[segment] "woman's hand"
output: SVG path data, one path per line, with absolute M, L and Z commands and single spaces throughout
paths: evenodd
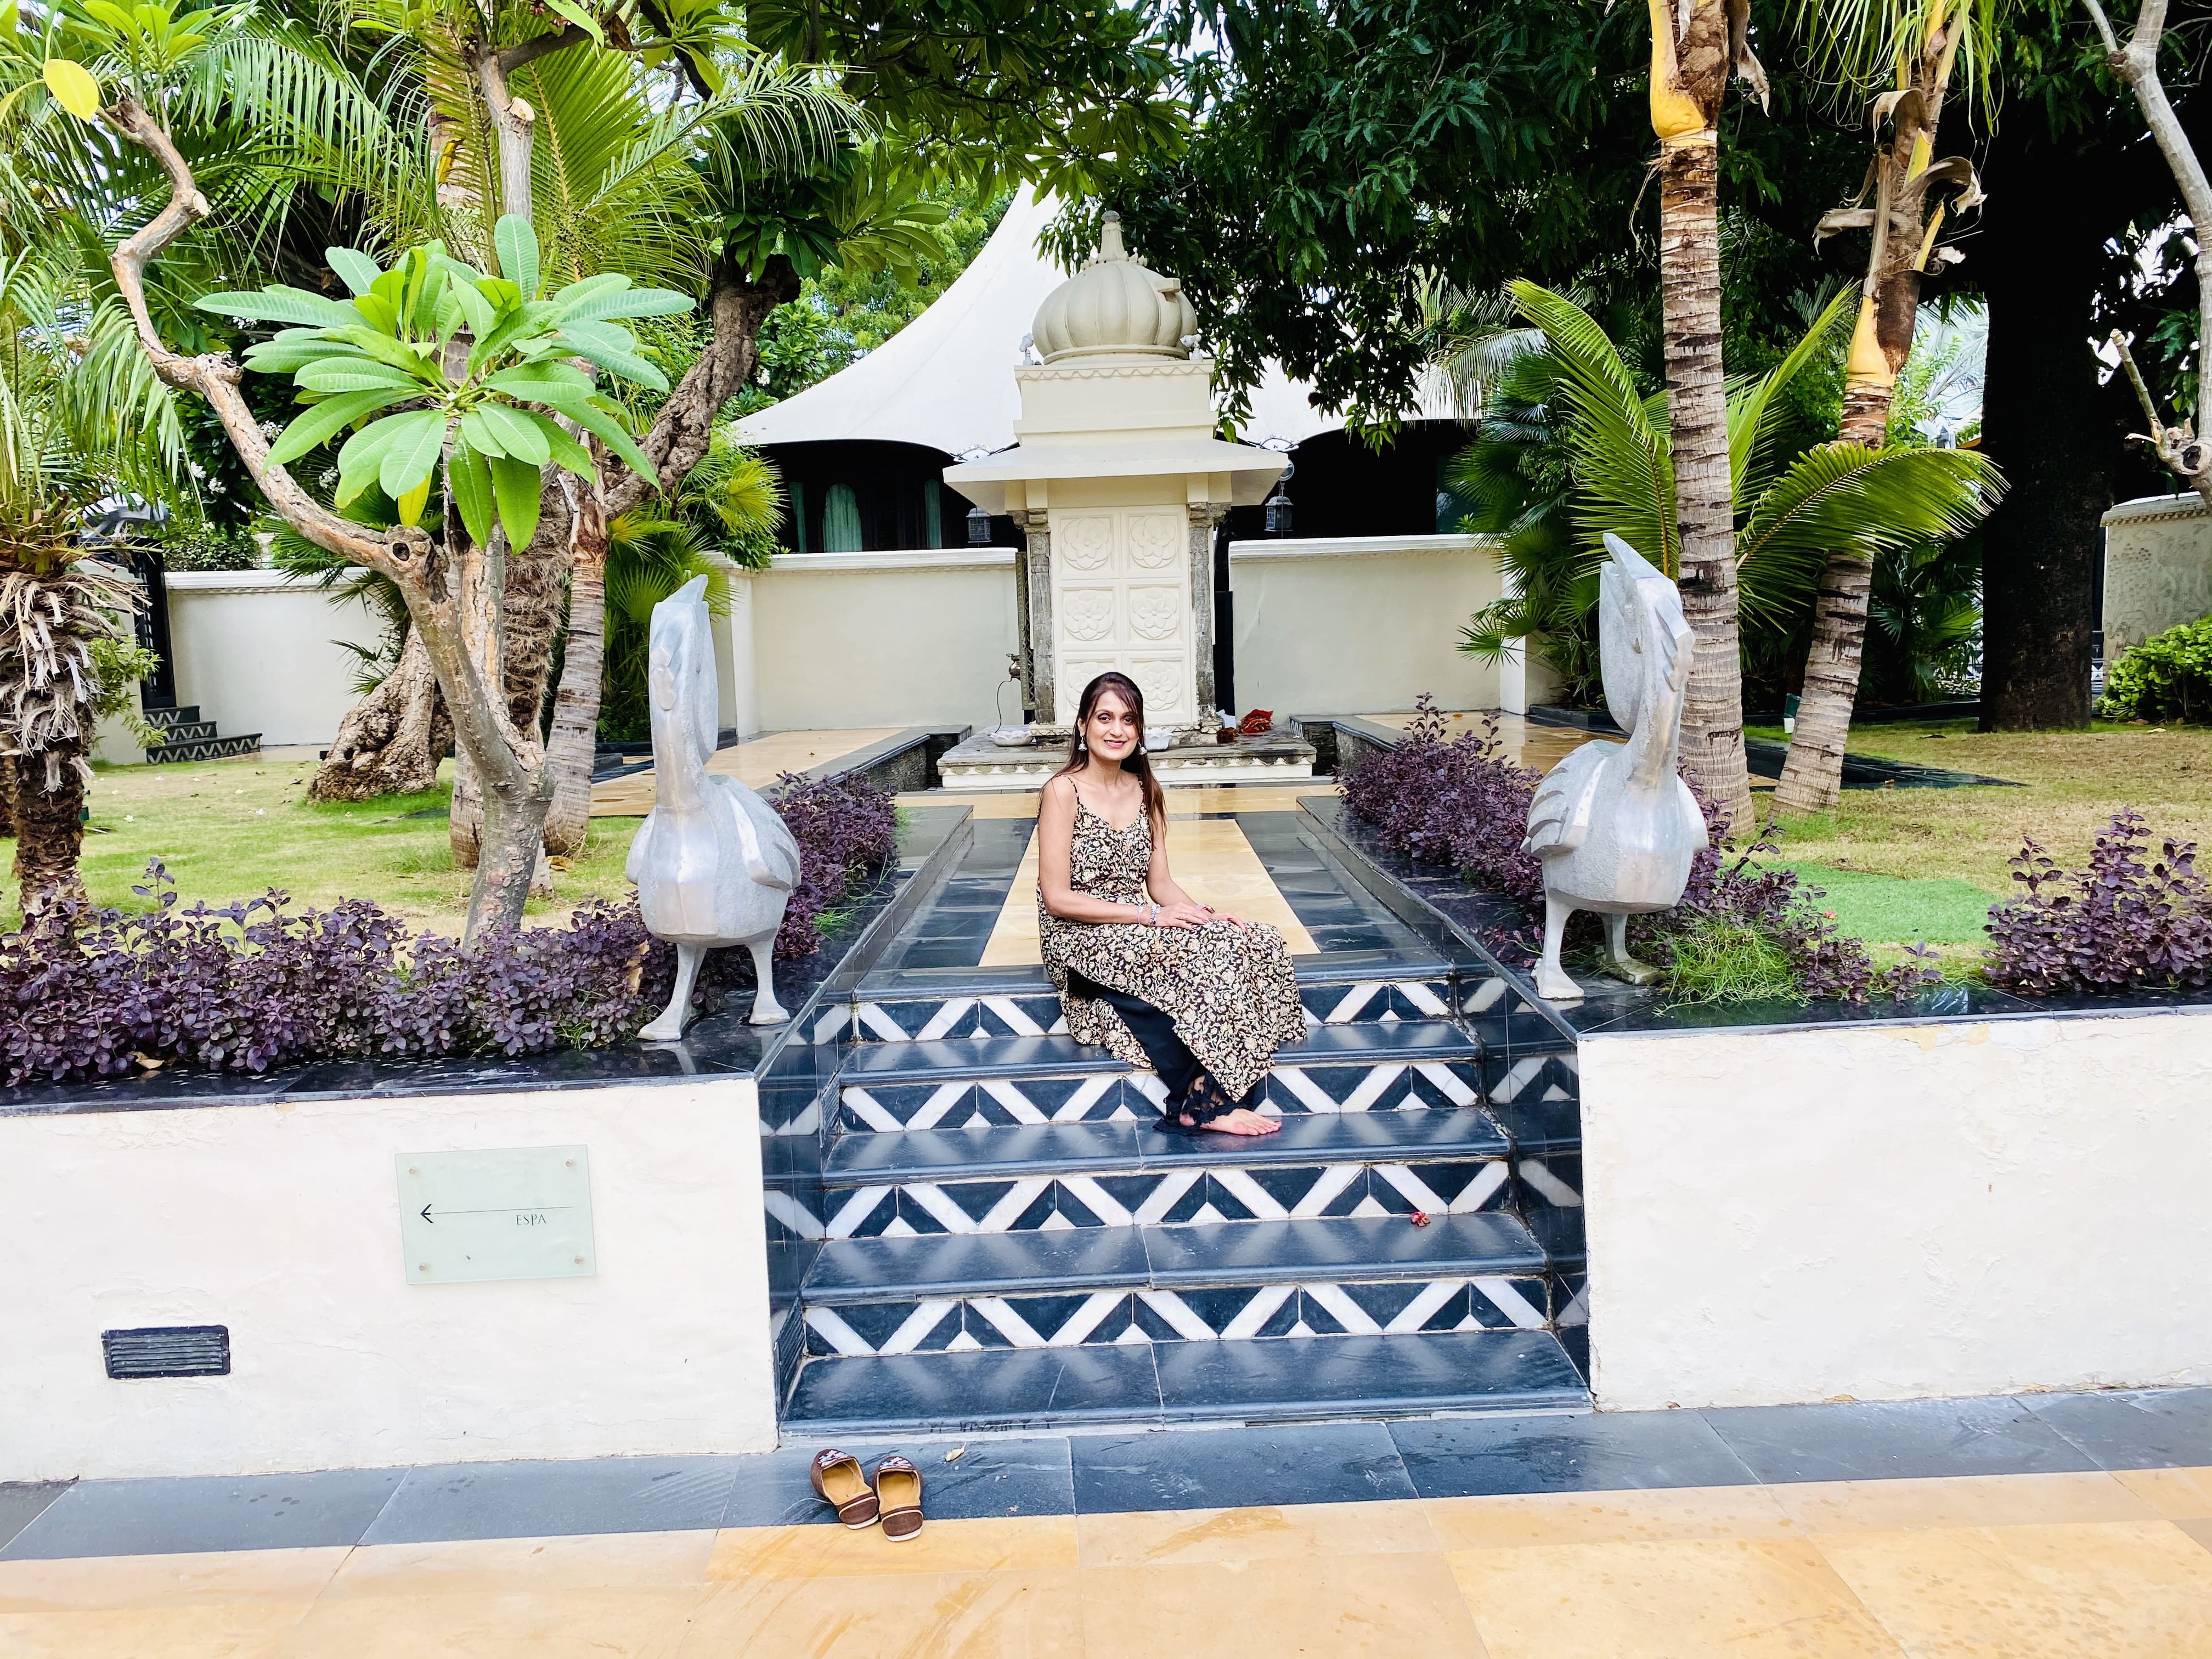
M 1201 927 L 1214 918 L 1215 914 L 1202 905 L 1185 902 L 1159 905 L 1157 925 L 1163 927 L 1190 928 Z

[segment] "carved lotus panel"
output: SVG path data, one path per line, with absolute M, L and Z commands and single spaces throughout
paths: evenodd
M 1184 609 L 1180 588 L 1170 586 L 1140 586 L 1129 589 L 1127 605 L 1130 629 L 1136 636 L 1149 641 L 1164 641 L 1175 636 L 1181 624 Z
M 1111 589 L 1094 588 L 1071 588 L 1064 592 L 1061 601 L 1062 624 L 1065 635 L 1070 641 L 1089 643 L 1106 641 L 1113 631 L 1114 599 Z
M 1182 714 L 1188 700 L 1188 689 L 1185 683 L 1185 667 L 1180 658 L 1133 661 L 1126 670 L 1145 696 L 1148 720 L 1155 723 L 1164 719 Z
M 1130 515 L 1127 530 L 1129 562 L 1141 569 L 1156 570 L 1173 568 L 1183 548 L 1185 521 L 1179 516 L 1158 513 Z
M 1113 526 L 1111 519 L 1104 516 L 1071 517 L 1062 521 L 1057 538 L 1060 561 L 1066 568 L 1080 571 L 1094 571 L 1104 568 L 1110 560 L 1113 548 Z

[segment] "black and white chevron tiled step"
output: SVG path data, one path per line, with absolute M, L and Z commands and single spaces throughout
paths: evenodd
M 790 1430 L 823 1440 L 862 1433 L 980 1432 L 1085 1425 L 1276 1421 L 1320 1417 L 1401 1417 L 1472 1410 L 1524 1413 L 1586 1409 L 1589 1395 L 1559 1340 L 1548 1333 L 1518 1329 L 1402 1336 L 1341 1336 L 1322 1340 L 1134 1343 L 865 1357 L 811 1361 L 801 1369 L 784 1420 Z
M 809 1037 L 817 1042 L 829 1040 L 849 1025 L 852 1039 L 862 1042 L 1040 1036 L 1065 1032 L 1065 1024 L 1056 994 L 1041 968 L 1018 968 L 947 974 L 943 970 L 890 973 L 863 982 L 854 1001 L 818 1015 Z M 1298 959 L 1297 974 L 1309 1025 L 1450 1018 L 1453 999 L 1449 965 L 1441 959 L 1384 951 L 1358 951 Z
M 984 1347 L 1030 1348 L 1152 1342 L 1293 1340 L 1352 1335 L 1417 1336 L 1434 1333 L 1545 1328 L 1550 1322 L 1548 1282 L 1541 1274 L 1370 1282 L 1349 1279 L 1186 1289 L 1021 1293 L 994 1297 L 917 1298 L 910 1302 L 806 1307 L 806 1352 L 818 1358 L 847 1358 L 916 1352 L 957 1352 Z
M 1325 1218 L 1255 1223 L 1236 1227 L 1145 1227 L 841 1240 L 823 1244 L 807 1280 L 809 1308 L 916 1302 L 917 1298 L 991 1297 L 1058 1291 L 1172 1290 L 1284 1284 L 1512 1277 L 1541 1273 L 1546 1254 L 1524 1224 L 1508 1214 L 1486 1212 L 1438 1217 L 1422 1228 L 1398 1218 Z
M 1129 1123 L 1066 1123 L 846 1136 L 832 1147 L 823 1168 L 823 1214 L 781 1218 L 806 1237 L 834 1238 L 1289 1219 L 1307 1217 L 1468 1213 L 1503 1206 L 1511 1192 L 1508 1142 L 1493 1122 L 1476 1109 L 1453 1111 L 1295 1115 L 1273 1137 L 1190 1140 Z
M 144 752 L 148 763 L 202 761 L 240 757 L 257 753 L 260 747 L 259 733 L 228 737 L 216 737 L 165 742 L 147 746 Z

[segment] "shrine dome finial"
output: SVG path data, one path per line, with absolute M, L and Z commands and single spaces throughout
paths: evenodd
M 1187 360 L 1190 352 L 1182 341 L 1196 332 L 1196 317 L 1177 280 L 1152 271 L 1131 258 L 1123 246 L 1119 216 L 1110 210 L 1104 215 L 1100 250 L 1097 258 L 1048 295 L 1037 310 L 1031 331 L 1035 344 L 1047 363 L 1088 356 L 1140 356 Z

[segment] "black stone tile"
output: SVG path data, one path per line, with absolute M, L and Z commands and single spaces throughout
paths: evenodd
M 1170 1418 L 1195 1422 L 1351 1414 L 1412 1415 L 1452 1409 L 1535 1410 L 1586 1407 L 1588 1393 L 1559 1344 L 1547 1332 L 1510 1331 L 1160 1344 L 1157 1351 L 1163 1400 Z
M 891 1450 L 900 1451 L 915 1463 L 924 1476 L 926 1511 L 932 1519 L 963 1519 L 1006 1516 L 1073 1513 L 1068 1442 L 1063 1437 L 942 1439 L 918 1445 L 909 1437 L 895 1445 L 866 1437 L 830 1440 L 816 1435 L 773 1453 L 726 1459 L 735 1467 L 734 1482 L 720 1524 L 728 1528 L 836 1522 L 835 1511 L 811 1490 L 808 1470 L 814 1455 L 831 1445 L 851 1453 L 871 1475 L 878 1460 Z M 957 1449 L 961 1455 L 948 1463 L 944 1455 Z
M 2000 1398 L 1877 1402 L 1708 1410 L 1700 1414 L 1761 1480 L 1774 1482 L 2092 1471 L 2098 1464 L 2018 1399 Z
M 1420 1496 L 1426 1498 L 1753 1484 L 1756 1478 L 1696 1412 L 1662 1412 L 1500 1417 L 1394 1425 L 1391 1431 Z
M 1476 1109 L 1383 1112 L 1287 1114 L 1276 1134 L 1255 1138 L 1192 1137 L 1153 1133 L 1141 1138 L 1139 1151 L 1147 1166 L 1199 1163 L 1212 1165 L 1302 1164 L 1358 1161 L 1407 1162 L 1501 1157 L 1509 1150 L 1506 1138 L 1490 1118 Z
M 1045 1171 L 1133 1167 L 1139 1159 L 1141 1126 L 1127 1122 L 1083 1122 L 914 1131 L 845 1136 L 831 1149 L 829 1175 L 838 1184 L 870 1184 L 909 1181 L 938 1181 L 980 1173 L 1003 1176 Z
M 480 1538 L 550 1536 L 712 1528 L 720 1522 L 735 1476 L 734 1460 L 725 1456 L 495 1462 L 428 1467 L 411 1469 L 362 1541 L 367 1544 L 442 1541 Z
M 78 1481 L 45 1508 L 0 1553 L 0 1559 L 37 1559 L 350 1545 L 359 1542 L 401 1482 L 404 1469 L 366 1469 L 279 1475 Z
M 1152 1344 L 818 1359 L 804 1366 L 784 1422 L 787 1432 L 819 1440 L 840 1435 L 1021 1429 L 1081 1422 L 1158 1420 L 1162 1407 Z
M 2212 1388 L 2034 1396 L 2023 1401 L 2034 1413 L 2107 1470 L 2212 1466 Z
M 823 1246 L 805 1289 L 808 1302 L 827 1307 L 860 1302 L 887 1302 L 955 1294 L 996 1294 L 1013 1286 L 1036 1291 L 1146 1283 L 1147 1268 L 1142 1234 L 1134 1228 L 1097 1228 L 986 1235 L 948 1235 L 909 1238 L 887 1237 L 835 1241 Z
M 0 1549 L 3 1547 L 70 1486 L 70 1481 L 48 1482 L 0 1482 Z
M 1416 1495 L 1387 1428 L 1373 1422 L 1172 1432 L 1152 1431 L 1111 1436 L 1076 1436 L 1071 1441 L 1077 1511 L 1090 1514 L 1407 1498 Z
M 1541 1270 L 1545 1255 L 1521 1221 L 1507 1215 L 1482 1212 L 1434 1218 L 1426 1227 L 1415 1227 L 1403 1218 L 1314 1218 L 1218 1226 L 1142 1230 L 1154 1286 L 1172 1287 L 1197 1284 L 1258 1285 L 1284 1282 L 1457 1278 Z

